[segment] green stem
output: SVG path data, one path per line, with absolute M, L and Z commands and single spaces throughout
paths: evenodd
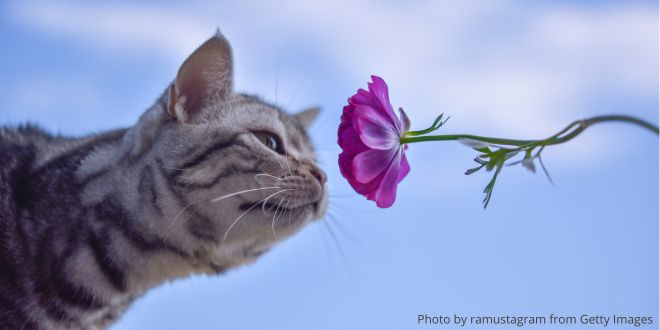
M 418 136 L 405 136 L 399 139 L 401 144 L 405 144 L 429 141 L 472 140 L 492 144 L 522 147 L 554 145 L 568 141 L 574 138 L 580 134 L 587 128 L 595 124 L 606 122 L 625 122 L 637 125 L 647 129 L 656 134 L 659 134 L 658 127 L 648 122 L 634 117 L 622 115 L 606 115 L 604 116 L 599 116 L 573 122 L 561 131 L 554 135 L 548 138 L 540 140 L 525 140 L 507 139 L 488 137 L 466 134 L 440 135 Z

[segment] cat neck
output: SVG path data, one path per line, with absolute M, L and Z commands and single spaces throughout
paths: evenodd
M 218 269 L 205 260 L 205 253 L 188 242 L 188 238 L 181 235 L 176 225 L 171 223 L 175 216 L 170 205 L 176 205 L 168 194 L 163 176 L 159 173 L 156 159 L 152 152 L 148 151 L 136 158 L 130 156 L 124 139 L 120 139 L 115 142 L 98 146 L 84 158 L 75 174 L 77 181 L 85 183 L 81 195 L 82 205 L 93 209 L 97 218 L 102 222 L 111 222 L 105 233 L 114 263 L 122 265 L 124 273 L 125 291 L 131 295 L 138 294 L 163 282 L 195 273 L 216 273 Z M 123 134 L 130 134 L 130 130 L 125 130 Z
M 75 243 L 69 236 L 59 235 L 54 238 L 53 246 L 74 246 L 72 254 L 63 259 L 56 248 L 52 250 L 53 258 L 61 258 L 62 272 L 73 285 L 80 288 L 79 292 L 88 292 L 91 302 L 100 302 L 107 311 L 119 312 L 147 290 L 164 282 L 196 273 L 215 273 L 219 271 L 205 261 L 204 253 L 195 250 L 193 245 L 186 244 L 178 237 L 162 232 L 169 215 L 160 214 L 158 209 L 168 202 L 166 196 L 154 197 L 153 192 L 163 183 L 155 171 L 153 155 L 146 153 L 139 158 L 129 158 L 123 138 L 129 130 L 118 130 L 102 134 L 76 139 L 60 139 L 52 141 L 53 149 L 49 155 L 43 155 L 35 170 L 46 175 L 57 168 L 58 174 L 42 180 L 56 181 L 57 188 L 44 194 L 44 203 L 49 203 L 53 195 L 69 200 L 78 199 L 77 203 L 62 204 L 53 214 L 62 214 L 58 219 L 69 218 L 60 224 L 62 230 L 66 227 L 77 234 Z

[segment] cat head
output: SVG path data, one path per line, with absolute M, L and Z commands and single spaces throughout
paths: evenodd
M 232 56 L 229 43 L 219 32 L 191 54 L 181 66 L 175 79 L 158 102 L 141 117 L 138 123 L 125 137 L 130 157 L 137 162 L 143 161 L 153 167 L 159 177 L 154 183 L 157 199 L 154 207 L 144 207 L 142 212 L 150 212 L 162 218 L 162 227 L 157 228 L 165 238 L 182 242 L 188 248 L 207 251 L 220 267 L 231 267 L 261 253 L 279 240 L 292 234 L 309 222 L 322 217 L 327 207 L 326 176 L 316 163 L 316 155 L 306 130 L 319 112 L 314 108 L 292 115 L 253 96 L 237 93 L 232 89 Z

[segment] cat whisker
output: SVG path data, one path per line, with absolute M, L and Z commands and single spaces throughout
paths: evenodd
M 262 177 L 266 177 L 271 178 L 277 181 L 275 182 L 278 182 L 282 180 L 283 179 L 276 176 L 270 174 L 264 173 L 260 173 L 253 176 L 255 177 L 255 181 L 257 181 L 257 183 L 260 183 L 259 178 Z
M 347 270 L 350 269 L 350 268 L 347 255 L 344 250 L 341 246 L 337 237 L 329 222 L 327 221 L 322 221 L 322 222 L 326 228 L 333 242 L 341 256 L 342 261 Z
M 170 232 L 172 226 L 176 221 L 180 215 L 184 213 L 184 211 L 193 205 L 204 201 L 208 200 L 208 198 L 204 198 L 189 203 L 182 208 L 168 224 L 166 228 L 166 232 Z
M 285 210 L 289 210 L 289 215 L 291 215 L 292 211 L 288 209 L 288 207 L 290 203 L 291 199 L 289 197 L 289 200 L 288 198 L 284 207 Z M 278 217 L 276 220 L 276 221 L 281 217 L 284 212 L 282 212 Z
M 269 189 L 282 189 L 282 187 L 272 186 L 270 187 L 265 187 L 249 189 L 225 195 L 211 199 L 211 202 L 217 202 L 230 197 L 244 193 L 254 191 Z
M 255 177 L 265 176 L 270 177 L 279 181 L 279 180 L 283 180 L 282 179 L 276 176 L 265 173 L 259 173 L 261 174 L 256 174 Z
M 259 188 L 254 188 L 240 191 L 221 196 L 210 200 L 212 202 L 217 202 L 230 197 L 249 192 L 270 189 L 283 189 L 280 187 L 263 187 Z M 167 225 L 166 232 L 170 231 L 172 225 L 175 223 L 179 216 L 184 213 L 186 209 L 187 209 L 193 205 L 204 201 L 208 201 L 210 198 L 204 198 L 191 202 L 184 206 Z
M 279 161 L 278 156 L 274 156 L 274 158 L 278 164 L 281 168 L 284 168 L 284 166 L 280 160 Z
M 331 222 L 327 221 L 321 221 L 324 223 L 325 227 L 338 251 L 341 257 L 340 258 L 344 266 L 346 273 L 351 280 L 355 282 L 358 274 L 356 272 L 354 265 L 340 244 L 339 240 L 332 227 Z
M 329 204 L 330 208 L 340 216 L 347 218 L 353 217 L 354 212 L 358 212 L 361 214 L 373 214 L 374 210 L 365 206 L 361 205 L 347 205 L 347 204 L 351 198 L 348 197 L 344 198 L 340 196 L 334 196 L 329 199 Z
M 289 208 L 288 223 L 288 228 L 290 231 L 291 227 L 291 222 L 292 212 L 294 212 L 290 209 Z
M 317 226 L 315 226 L 321 242 L 327 259 L 327 263 L 328 271 L 334 267 L 334 264 L 331 252 L 331 250 L 327 241 L 326 235 L 324 235 L 322 227 L 319 223 Z
M 274 204 L 269 204 L 268 201 L 268 197 L 262 204 L 261 210 L 264 215 L 267 215 L 272 209 L 276 207 L 277 206 L 273 203 Z M 266 207 L 268 204 L 268 209 L 266 209 Z
M 285 198 L 282 198 L 278 204 L 274 214 L 273 215 L 272 223 L 271 227 L 272 229 L 273 237 L 276 238 L 275 224 L 276 218 L 277 215 L 281 205 L 283 202 Z M 282 212 L 284 212 L 283 210 Z M 286 207 L 285 208 L 286 210 Z
M 267 202 L 268 204 L 268 199 L 272 196 L 270 196 L 266 198 L 262 205 L 262 211 L 265 215 L 266 213 L 266 207 L 265 209 Z M 272 204 L 271 207 L 268 208 L 268 211 L 272 210 L 273 206 Z M 289 190 L 296 190 L 294 189 L 286 189 Z
M 280 193 L 287 191 L 294 190 L 292 189 L 285 189 L 278 191 L 259 201 L 254 204 L 235 219 L 230 225 L 225 232 L 223 236 L 223 238 L 220 244 L 223 244 L 226 240 L 230 231 L 242 217 L 255 207 L 261 203 L 265 203 L 268 199 Z
M 284 211 L 280 213 L 276 219 L 274 219 L 273 226 L 274 228 L 275 223 L 285 213 L 285 211 Z M 287 200 L 283 208 L 284 210 L 288 210 L 289 202 L 290 204 L 291 199 L 287 199 Z M 290 219 L 292 212 L 292 210 L 289 210 L 289 229 L 290 227 Z
M 293 92 L 293 93 L 289 100 L 286 104 L 285 109 L 288 109 L 293 101 L 297 95 L 302 86 L 305 81 L 304 77 L 299 83 Z
M 275 79 L 274 84 L 275 82 L 274 90 L 275 104 L 279 103 L 278 102 L 278 88 L 279 80 L 280 64 L 282 57 L 282 49 L 281 45 L 277 45 L 277 58 L 275 70 Z M 280 42 L 281 44 L 281 39 Z
M 337 228 L 337 232 L 342 235 L 352 243 L 358 246 L 363 250 L 368 252 L 373 255 L 373 253 L 354 235 L 345 227 L 333 213 L 329 211 L 326 215 L 327 220 Z

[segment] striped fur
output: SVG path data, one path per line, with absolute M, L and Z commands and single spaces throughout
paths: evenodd
M 163 282 L 195 274 L 216 274 L 253 261 L 275 244 L 324 214 L 327 203 L 323 173 L 315 164 L 314 152 L 304 127 L 309 121 L 310 112 L 291 116 L 256 97 L 235 93 L 231 89 L 231 55 L 227 41 L 217 34 L 192 55 L 186 63 L 204 64 L 203 79 L 183 79 L 180 72 L 175 81 L 133 127 L 80 138 L 54 136 L 34 127 L 0 128 L 0 329 L 104 329 L 119 317 L 137 297 Z M 265 131 L 280 137 L 284 153 L 267 148 L 257 133 Z M 180 91 L 195 90 L 201 98 L 192 103 L 185 102 L 192 99 Z M 221 64 L 206 65 L 204 60 L 219 60 Z M 191 82 L 202 85 L 196 86 L 178 86 Z M 250 192 L 232 195 L 244 189 Z

